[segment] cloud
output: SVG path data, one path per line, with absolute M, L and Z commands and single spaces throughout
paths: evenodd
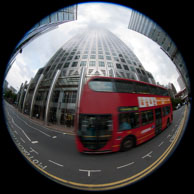
M 61 25 L 56 29 L 42 35 L 25 47 L 23 52 L 13 65 L 10 72 L 8 77 L 10 82 L 16 85 L 20 86 L 20 84 L 26 80 L 29 80 L 32 75 L 34 76 L 38 69 L 46 64 L 47 62 L 59 48 L 75 35 L 83 30 L 88 27 L 95 26 L 99 26 L 104 27 L 108 29 L 121 39 L 136 55 L 139 59 L 146 70 L 151 72 L 156 80 L 165 85 L 169 82 L 173 82 L 178 88 L 177 80 L 178 74 L 172 62 L 160 48 L 157 44 L 148 38 L 136 32 L 129 30 L 128 28 L 129 18 L 130 20 L 131 9 L 121 6 L 115 4 L 101 3 L 85 3 L 78 5 L 78 20 L 65 23 Z M 18 80 L 14 83 L 14 81 L 17 75 Z

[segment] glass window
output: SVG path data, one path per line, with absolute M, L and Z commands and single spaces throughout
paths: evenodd
M 107 61 L 108 60 L 111 60 L 111 56 L 106 56 Z
M 79 125 L 78 136 L 85 147 L 89 148 L 94 150 L 99 149 L 103 147 L 107 144 L 107 142 L 112 136 L 112 117 L 110 114 L 102 115 L 90 115 L 80 114 L 79 119 Z
M 110 53 L 109 52 L 105 52 L 106 55 L 110 55 Z
M 69 20 L 73 20 L 74 18 L 74 14 L 73 13 L 69 13 Z
M 139 112 L 131 112 L 129 113 L 120 113 L 119 116 L 119 130 L 127 130 L 139 127 L 140 125 L 140 121 Z
M 116 57 L 114 57 L 114 60 L 119 62 L 119 59 Z
M 158 89 L 158 87 L 150 86 L 150 90 L 151 94 L 156 95 L 158 95 L 159 94 Z
M 142 75 L 146 75 L 144 70 L 141 70 L 141 72 L 144 74 Z
M 82 59 L 87 59 L 88 55 L 84 55 L 83 54 Z
M 146 84 L 135 82 L 134 81 L 135 88 L 134 86 L 135 92 L 139 93 L 148 94 L 152 93 L 150 91 L 150 86 Z
M 130 65 L 131 71 L 135 72 L 135 68 L 131 66 Z
M 116 66 L 118 69 L 122 69 L 121 65 L 117 63 L 116 62 Z
M 103 51 L 98 51 L 98 54 L 103 54 Z
M 77 67 L 78 62 L 73 62 L 72 65 L 72 67 Z
M 113 92 L 113 82 L 104 80 L 105 81 L 94 80 L 92 81 L 90 81 L 89 84 L 90 88 L 94 90 L 95 91 L 100 91 Z
M 121 58 L 121 62 L 125 62 L 123 63 L 127 62 L 125 60 Z
M 68 61 L 66 64 L 65 62 L 64 68 L 70 67 L 69 66 L 70 63 Z
M 103 61 L 99 61 L 99 67 L 105 67 L 105 65 Z
M 146 125 L 152 123 L 153 123 L 154 120 L 153 115 L 153 110 L 148 110 L 150 111 L 142 111 L 141 113 L 142 125 Z
M 107 62 L 107 66 L 110 67 L 114 66 L 113 65 L 112 62 Z
M 94 61 L 90 61 L 89 64 L 89 66 L 95 66 L 96 64 L 96 62 Z
M 96 59 L 96 55 L 90 55 L 90 59 Z
M 124 69 L 129 71 L 129 69 L 127 65 L 123 65 Z
M 70 93 L 69 98 L 70 96 L 69 103 L 75 103 L 76 102 L 77 92 L 75 91 L 70 91 L 72 92 L 68 92 Z
M 141 74 L 140 70 L 137 68 L 136 69 L 139 74 Z
M 53 94 L 52 98 L 52 102 L 58 102 L 58 98 L 59 98 L 60 91 L 54 91 Z
M 86 66 L 86 61 L 81 61 L 80 66 Z
M 124 93 L 122 92 L 126 93 L 124 92 L 129 93 L 134 93 L 134 86 L 133 82 L 129 81 L 125 82 L 126 81 L 115 81 L 114 84 L 115 84 L 115 88 L 116 92 L 119 92 Z
M 69 56 L 67 60 L 72 60 L 73 56 Z
M 165 96 L 169 96 L 168 91 L 167 89 L 159 88 L 158 89 L 158 95 Z
M 65 76 L 66 74 L 66 70 L 63 70 L 61 74 L 61 76 Z
M 57 14 L 55 13 L 51 14 L 50 17 L 51 23 L 56 22 L 57 22 Z
M 98 55 L 99 60 L 100 59 L 104 59 L 104 56 L 102 55 Z
M 129 64 L 132 64 L 130 60 L 127 60 L 128 65 Z
M 61 61 L 64 62 L 66 60 L 66 56 L 62 57 Z
M 80 55 L 76 55 L 75 58 L 75 59 L 79 59 L 80 57 Z

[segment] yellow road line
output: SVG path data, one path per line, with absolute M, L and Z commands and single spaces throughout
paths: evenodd
M 140 179 L 148 174 L 158 167 L 164 160 L 168 155 L 173 148 L 177 141 L 182 131 L 186 116 L 187 108 L 187 106 L 184 113 L 183 119 L 182 119 L 175 137 L 171 144 L 170 145 L 162 155 L 153 163 L 145 169 L 138 173 L 128 178 L 110 183 L 100 184 L 88 184 L 78 183 L 71 181 L 66 180 L 58 177 L 49 173 L 41 168 L 35 164 L 26 156 L 25 156 L 30 163 L 31 163 L 38 169 L 49 177 L 53 179 L 55 180 L 53 181 L 58 181 L 61 183 L 62 183 L 67 186 L 78 189 L 87 190 L 107 190 L 121 187 L 127 185 L 128 185 Z

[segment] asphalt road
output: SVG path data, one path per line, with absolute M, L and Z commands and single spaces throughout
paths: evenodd
M 121 152 L 106 154 L 94 155 L 90 155 L 79 153 L 76 149 L 74 135 L 50 129 L 45 126 L 41 126 L 26 117 L 17 111 L 17 110 L 7 103 L 5 103 L 5 114 L 7 119 L 7 123 L 9 131 L 13 140 L 19 149 L 30 163 L 34 165 L 38 170 L 53 180 L 74 188 L 90 190 L 103 190 L 120 187 L 131 183 L 142 178 L 151 172 L 163 163 L 174 150 L 176 145 L 183 133 L 184 125 L 184 121 L 188 119 L 188 116 L 184 117 L 185 110 L 188 109 L 186 105 L 173 112 L 173 122 L 167 129 L 157 136 L 147 142 L 136 147 L 126 152 Z

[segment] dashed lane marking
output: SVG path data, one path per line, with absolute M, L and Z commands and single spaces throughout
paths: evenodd
M 63 165 L 58 163 L 51 160 L 48 160 L 49 162 L 61 167 L 65 167 Z
M 132 162 L 118 167 L 116 168 L 118 169 L 123 168 L 131 165 L 135 163 L 136 162 Z
M 34 144 L 38 143 L 38 141 L 33 141 L 30 143 Z
M 164 143 L 164 141 L 163 141 L 157 146 L 161 147 Z

